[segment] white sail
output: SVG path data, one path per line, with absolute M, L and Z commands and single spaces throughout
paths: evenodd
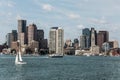
M 18 52 L 16 55 L 15 63 L 19 62 L 18 61 Z
M 19 61 L 23 61 L 21 56 L 21 52 L 19 50 Z
M 20 52 L 16 54 L 15 64 L 27 64 L 27 63 L 22 61 L 21 53 Z

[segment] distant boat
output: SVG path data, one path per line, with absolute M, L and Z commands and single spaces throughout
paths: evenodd
M 49 57 L 52 58 L 62 58 L 64 56 L 61 54 L 55 53 L 57 54 L 50 54 Z

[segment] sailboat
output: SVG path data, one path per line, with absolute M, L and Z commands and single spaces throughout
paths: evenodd
M 25 62 L 23 62 L 20 50 L 20 46 L 19 48 L 19 52 L 16 54 L 15 63 L 16 64 L 28 64 Z
M 27 64 L 25 61 L 24 63 L 21 56 L 21 52 L 18 52 L 16 55 L 15 64 Z

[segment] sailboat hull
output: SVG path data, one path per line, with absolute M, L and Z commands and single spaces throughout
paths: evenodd
M 25 62 L 17 61 L 19 62 L 15 62 L 15 64 L 28 64 Z

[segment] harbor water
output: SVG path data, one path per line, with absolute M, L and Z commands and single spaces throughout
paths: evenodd
M 120 80 L 120 57 L 112 57 L 94 56 L 87 57 L 85 56 L 65 56 L 62 58 L 49 58 L 46 56 L 36 56 L 38 57 L 31 56 L 23 57 L 23 60 L 28 63 L 24 65 L 15 65 L 15 56 L 3 55 L 4 56 L 0 56 L 0 80 Z

